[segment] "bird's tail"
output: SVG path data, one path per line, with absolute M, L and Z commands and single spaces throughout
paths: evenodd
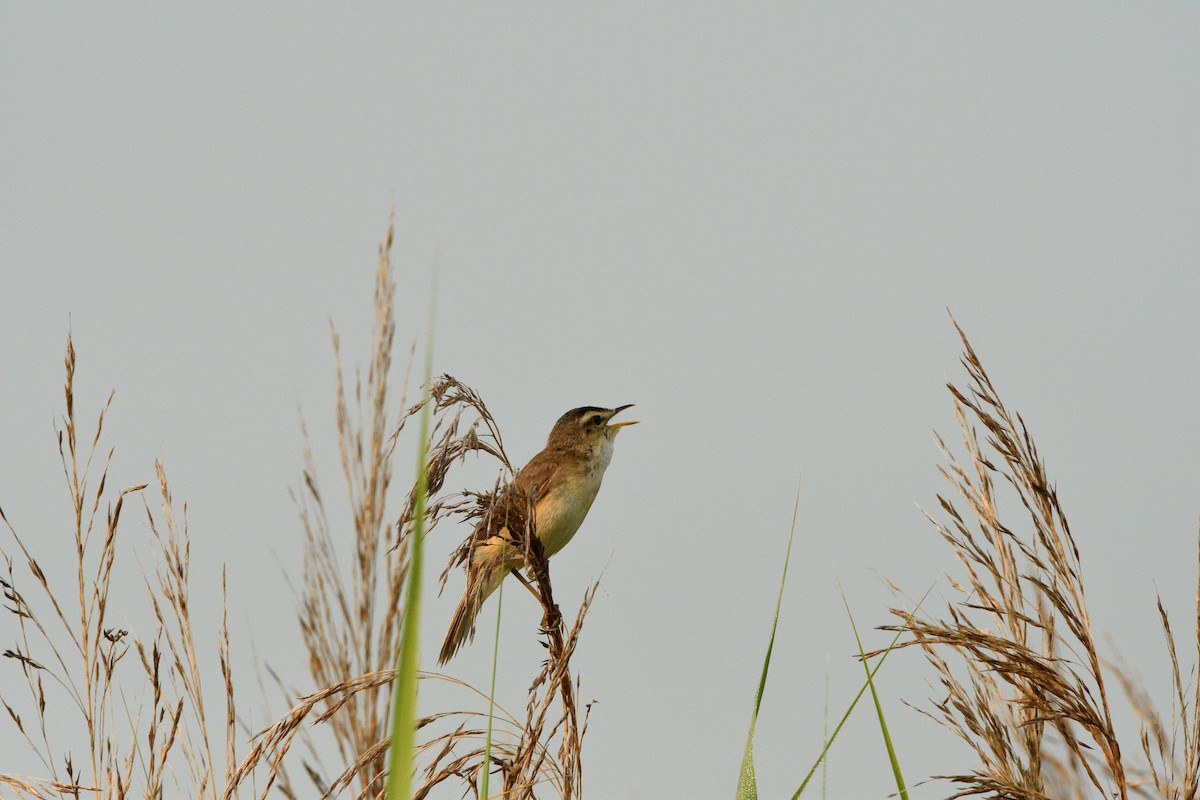
M 474 621 L 482 604 L 476 598 L 477 593 L 473 591 L 468 587 L 458 605 L 453 616 L 452 620 L 439 654 L 438 661 L 439 665 L 445 665 L 464 644 L 474 636 Z
M 439 666 L 446 664 L 464 644 L 473 639 L 475 632 L 475 620 L 485 600 L 497 589 L 511 567 L 521 563 L 519 559 L 514 561 L 510 560 L 481 567 L 475 575 L 469 575 L 467 586 L 461 599 L 457 606 L 438 657 Z

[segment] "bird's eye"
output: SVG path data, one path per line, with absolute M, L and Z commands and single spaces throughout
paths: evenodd
M 601 416 L 597 415 L 589 419 L 589 424 L 596 426 L 600 425 L 603 421 Z

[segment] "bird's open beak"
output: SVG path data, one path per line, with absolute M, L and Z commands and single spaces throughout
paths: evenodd
M 624 421 L 617 423 L 611 423 L 606 426 L 611 429 L 616 429 L 627 426 L 638 424 L 639 421 L 634 420 L 632 421 Z M 633 407 L 632 404 L 628 404 L 616 408 L 614 411 L 613 416 L 626 409 Z

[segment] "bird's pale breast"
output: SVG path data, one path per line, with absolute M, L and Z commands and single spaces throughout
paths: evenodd
M 563 549 L 579 529 L 599 491 L 604 473 L 611 459 L 612 451 L 612 440 L 605 440 L 601 446 L 591 452 L 580 463 L 578 469 L 572 469 L 561 475 L 550 494 L 537 502 L 535 510 L 537 535 L 543 546 L 546 556 L 551 556 Z

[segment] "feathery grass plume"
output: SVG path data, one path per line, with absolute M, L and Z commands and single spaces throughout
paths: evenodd
M 1178 670 L 1173 637 L 1164 612 L 1162 619 L 1175 672 L 1178 706 L 1170 722 L 1165 722 L 1143 701 L 1143 746 L 1149 766 L 1132 765 L 1120 746 L 1110 707 L 1112 670 L 1106 670 L 1098 649 L 1086 603 L 1080 555 L 1057 493 L 1023 419 L 1005 406 L 961 328 L 954 322 L 964 349 L 962 361 L 970 379 L 965 389 L 949 384 L 967 458 L 964 464 L 937 438 L 948 465 L 939 469 L 959 497 L 938 497 L 945 521 L 929 517 L 965 569 L 965 578 L 951 584 L 963 597 L 939 618 L 920 617 L 907 625 L 936 673 L 944 698 L 934 701 L 933 716 L 972 747 L 980 763 L 970 773 L 942 776 L 958 785 L 953 798 L 972 795 L 1020 799 L 1138 795 L 1196 799 L 1199 730 L 1195 694 L 1189 696 Z M 1118 670 L 1117 682 L 1132 686 L 1132 682 Z M 981 441 L 976 425 L 983 426 L 986 438 Z
M 391 255 L 394 228 L 390 223 L 384 241 L 379 245 L 373 301 L 374 310 L 370 358 L 365 377 L 356 371 L 351 388 L 343 372 L 339 334 L 330 322 L 335 374 L 335 425 L 342 473 L 351 513 L 349 523 L 331 523 L 320 485 L 307 429 L 302 423 L 305 444 L 302 486 L 292 492 L 304 535 L 304 559 L 297 614 L 313 685 L 326 688 L 393 667 L 400 634 L 404 605 L 401 601 L 407 572 L 406 550 L 392 548 L 386 501 L 392 483 L 394 449 L 406 417 L 393 422 L 393 408 L 403 408 L 406 401 L 391 399 L 390 377 L 395 331 L 395 283 Z M 353 692 L 338 700 L 339 713 L 325 719 L 339 763 L 331 768 L 319 754 L 332 750 L 304 737 L 308 752 L 302 769 L 321 794 L 331 786 L 330 769 L 337 774 L 388 735 L 389 698 L 381 692 Z M 386 767 L 381 753 L 356 771 L 359 793 L 379 788 Z M 302 795 L 284 761 L 277 761 L 271 770 L 286 795 Z M 353 542 L 348 569 L 343 569 L 337 556 L 338 542 Z
M 135 621 L 144 627 L 142 636 L 117 627 L 112 621 L 118 614 L 111 593 L 118 565 L 118 536 L 125 496 L 145 490 L 146 484 L 132 486 L 114 495 L 106 490 L 113 449 L 106 452 L 95 489 L 89 487 L 112 394 L 102 409 L 88 450 L 80 447 L 74 400 L 75 350 L 69 336 L 66 350 L 65 415 L 58 433 L 59 453 L 70 496 L 74 526 L 74 574 L 67 580 L 45 571 L 1 510 L 0 514 L 29 574 L 17 570 L 12 556 L 5 553 L 6 573 L 0 584 L 16 624 L 16 644 L 3 654 L 11 662 L 2 666 L 20 670 L 32 712 L 23 718 L 11 696 L 1 700 L 9 717 L 45 773 L 39 778 L 0 774 L 0 784 L 19 797 L 49 798 L 100 794 L 107 798 L 180 796 L 215 799 L 227 779 L 213 751 L 190 612 L 189 540 L 185 505 L 182 524 L 177 524 L 165 470 L 156 462 L 161 511 L 157 516 L 146 503 L 147 520 L 156 545 L 156 579 L 146 584 L 153 618 Z M 234 760 L 235 709 L 228 634 L 223 619 L 217 646 L 227 710 L 223 722 L 225 770 Z M 48 723 L 57 703 L 64 703 L 76 717 L 77 727 Z M 133 609 L 121 608 L 121 617 L 137 620 Z M 22 585 L 30 576 L 36 585 L 31 594 Z M 139 658 L 126 660 L 132 647 Z M 82 750 L 82 762 L 71 757 Z
M 1142 687 L 1132 680 L 1128 669 L 1117 670 L 1122 686 L 1140 723 L 1140 742 L 1150 782 L 1164 800 L 1195 800 L 1200 797 L 1200 676 L 1197 669 L 1200 665 L 1200 537 L 1198 537 L 1196 621 L 1197 661 L 1191 666 L 1186 682 L 1180 666 L 1176 640 L 1170 624 L 1169 617 L 1160 597 L 1156 603 L 1172 672 L 1172 715 L 1165 722 Z
M 195 788 L 198 797 L 215 798 L 221 793 L 236 760 L 235 736 L 237 720 L 229 645 L 225 596 L 225 576 L 222 572 L 222 620 L 218 642 L 218 655 L 225 696 L 225 715 L 221 725 L 224 737 L 223 770 L 219 775 L 216 771 L 203 695 L 203 689 L 190 615 L 190 540 L 184 503 L 182 524 L 176 524 L 172 497 L 165 470 L 159 460 L 155 463 L 165 528 L 161 531 L 147 505 L 146 509 L 149 528 L 157 543 L 161 560 L 156 570 L 156 582 L 149 587 L 151 606 L 158 624 L 158 633 L 149 658 L 142 643 L 136 643 L 143 665 L 151 665 L 147 671 L 153 674 L 154 652 L 163 640 L 166 644 L 165 655 L 170 656 L 169 671 L 180 687 L 175 716 L 179 715 L 186 699 L 197 732 L 193 737 L 190 726 L 182 728 L 182 749 L 189 772 L 191 786 Z M 165 764 L 160 764 L 156 775 L 160 782 Z

